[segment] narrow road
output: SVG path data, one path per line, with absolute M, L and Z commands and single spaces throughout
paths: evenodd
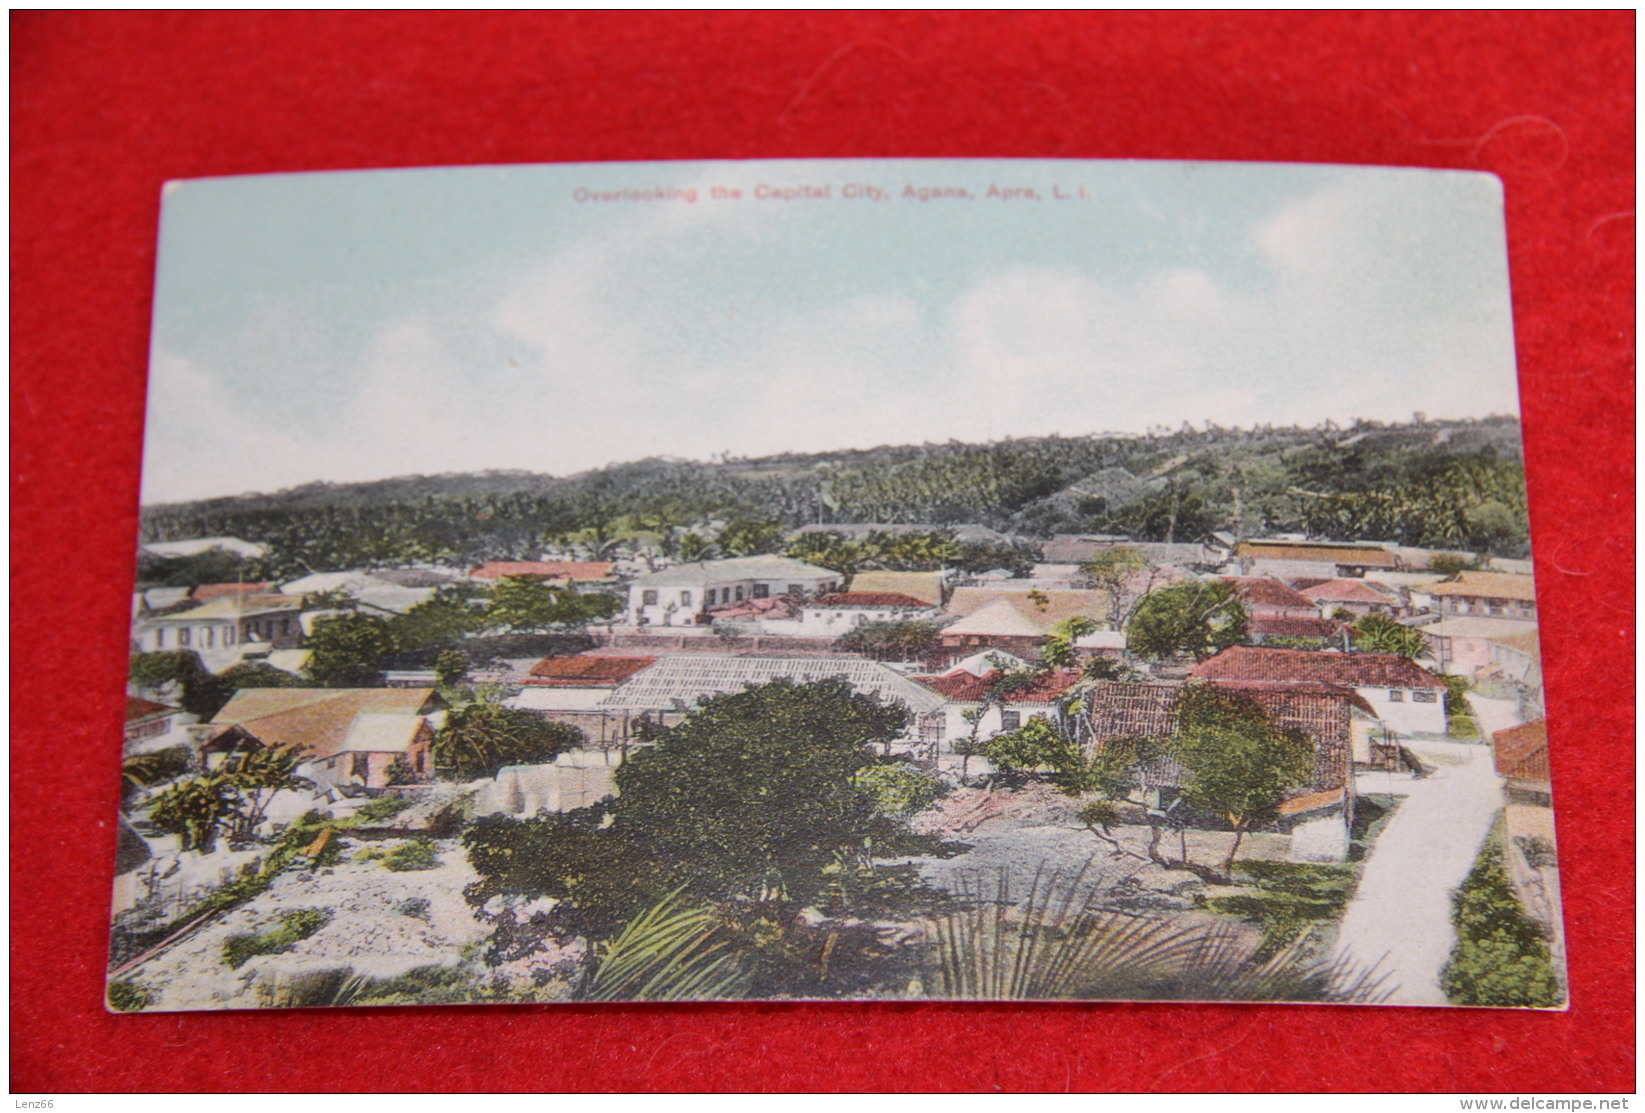
M 1495 774 L 1488 745 L 1414 740 L 1406 745 L 1435 771 L 1423 779 L 1401 779 L 1382 773 L 1362 774 L 1358 782 L 1360 793 L 1395 793 L 1405 796 L 1369 852 L 1359 886 L 1341 922 L 1334 953 L 1364 965 L 1380 960 L 1379 970 L 1389 975 L 1384 985 L 1394 988 L 1389 1004 L 1442 1005 L 1447 1003 L 1439 987 L 1439 974 L 1455 941 L 1450 919 L 1450 896 L 1467 874 L 1501 804 L 1500 781 Z

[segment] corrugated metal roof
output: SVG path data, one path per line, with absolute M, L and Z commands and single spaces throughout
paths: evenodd
M 733 693 L 778 679 L 807 683 L 839 677 L 860 693 L 873 695 L 888 703 L 899 703 L 920 714 L 939 710 L 946 704 L 942 697 L 875 661 L 843 658 L 777 658 L 692 654 L 660 658 L 654 665 L 622 684 L 600 704 L 604 707 L 637 711 L 664 711 L 694 708 L 701 698 Z

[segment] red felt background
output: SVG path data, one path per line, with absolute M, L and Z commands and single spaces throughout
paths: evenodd
M 750 1089 L 1615 1091 L 1633 1088 L 1633 625 L 1634 14 L 256 14 L 78 14 L 12 13 L 12 1086 L 14 1090 Z M 152 271 L 160 183 L 171 177 L 465 163 L 806 156 L 993 156 L 1311 161 L 1489 169 L 1504 178 L 1574 1001 L 1568 1014 L 1362 1008 L 884 1004 L 556 1007 L 106 1016 L 101 999 Z

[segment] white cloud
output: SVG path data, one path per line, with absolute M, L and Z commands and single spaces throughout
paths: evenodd
M 807 217 L 785 206 L 656 205 L 559 247 L 478 312 L 453 306 L 408 307 L 357 324 L 352 347 L 284 333 L 291 319 L 227 346 L 246 381 L 238 392 L 216 374 L 215 359 L 156 356 L 144 501 L 418 472 L 524 467 L 562 473 L 647 455 L 745 454 L 1173 426 L 1185 419 L 1229 425 L 1362 417 L 1461 416 L 1515 408 L 1510 331 L 1488 268 L 1461 254 L 1414 204 L 1409 181 L 1343 179 L 1291 201 L 1205 251 L 1123 279 L 1103 262 L 1043 264 L 1030 257 L 963 282 L 906 288 L 869 270 L 824 282 L 803 270 L 807 250 L 850 252 L 850 244 L 812 248 Z M 304 360 L 314 400 L 306 412 L 259 403 L 280 390 L 279 365 Z

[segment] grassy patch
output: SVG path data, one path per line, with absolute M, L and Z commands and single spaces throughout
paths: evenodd
M 284 914 L 279 926 L 255 935 L 242 934 L 229 937 L 223 945 L 223 961 L 232 968 L 238 968 L 251 958 L 260 955 L 286 952 L 298 942 L 311 936 L 330 920 L 331 914 L 328 909 L 301 909 Z
M 391 871 L 400 872 L 433 869 L 438 863 L 435 847 L 431 842 L 419 840 L 401 844 L 386 853 L 383 858 L 383 866 Z
M 120 1012 L 138 1012 L 148 1007 L 152 1002 L 152 998 L 148 991 L 133 981 L 118 981 L 107 984 L 106 997 L 110 1007 Z
M 1361 795 L 1355 799 L 1354 818 L 1350 831 L 1350 845 L 1347 858 L 1348 862 L 1359 862 L 1363 860 L 1400 803 L 1401 797 L 1382 795 Z
M 356 823 L 380 821 L 392 818 L 410 806 L 410 801 L 396 795 L 386 795 L 372 799 L 357 810 L 353 818 Z
M 1353 867 L 1277 861 L 1248 861 L 1234 864 L 1234 875 L 1248 887 L 1248 892 L 1202 898 L 1202 906 L 1212 912 L 1242 919 L 1261 927 L 1264 940 L 1253 957 L 1260 961 L 1278 954 L 1312 924 L 1339 919 L 1357 880 Z

